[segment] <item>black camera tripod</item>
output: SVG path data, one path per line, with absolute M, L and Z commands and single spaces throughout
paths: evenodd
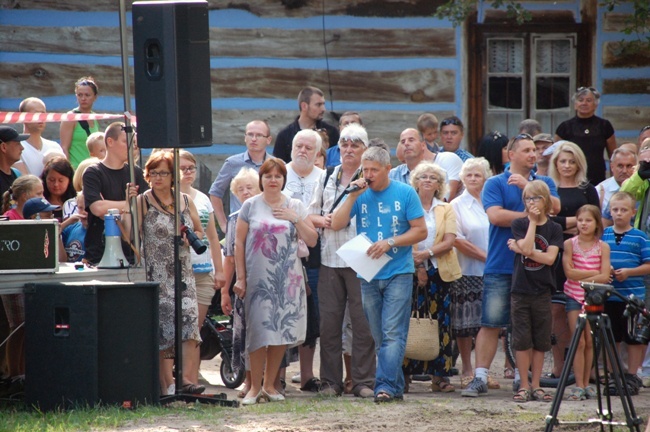
M 585 302 L 586 314 L 581 314 L 578 319 L 575 332 L 572 338 L 555 396 L 552 403 L 550 413 L 546 418 L 546 432 L 552 431 L 554 426 L 562 424 L 600 424 L 600 430 L 605 432 L 605 426 L 609 426 L 609 430 L 613 431 L 614 426 L 627 426 L 630 431 L 641 432 L 639 427 L 643 422 L 642 418 L 637 417 L 628 388 L 625 382 L 625 376 L 616 348 L 609 315 L 603 313 L 604 303 L 609 296 L 614 295 L 620 298 L 630 306 L 630 300 L 615 291 L 611 285 L 581 283 L 582 288 L 587 292 Z M 601 352 L 604 370 L 603 377 L 605 384 L 613 382 L 620 397 L 625 416 L 625 422 L 616 422 L 613 417 L 610 391 L 605 392 L 605 409 L 603 405 L 603 395 L 600 371 L 596 366 L 596 384 L 598 405 L 597 418 L 584 421 L 561 421 L 557 418 L 567 381 L 574 359 L 580 338 L 585 330 L 589 321 L 593 337 L 594 359 L 596 363 Z M 608 369 L 608 363 L 612 366 L 611 375 Z

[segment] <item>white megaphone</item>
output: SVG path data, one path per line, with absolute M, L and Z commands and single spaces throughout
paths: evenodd
M 129 263 L 122 250 L 121 233 L 117 223 L 120 213 L 118 209 L 109 209 L 104 218 L 105 234 L 105 249 L 101 260 L 97 266 L 99 268 L 124 268 L 129 266 Z

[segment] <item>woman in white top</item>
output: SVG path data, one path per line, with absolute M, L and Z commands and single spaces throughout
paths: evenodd
M 192 267 L 196 283 L 196 292 L 198 304 L 198 324 L 201 329 L 216 290 L 220 290 L 225 284 L 225 279 L 223 270 L 221 246 L 216 228 L 216 221 L 210 199 L 203 193 L 192 187 L 196 177 L 197 165 L 196 160 L 190 152 L 181 149 L 179 153 L 180 185 L 181 192 L 187 194 L 194 201 L 203 230 L 207 235 L 202 239 L 209 249 L 204 253 L 199 255 L 192 249 L 190 250 Z M 200 350 L 197 345 L 195 352 L 195 360 L 192 373 L 193 382 L 198 382 L 198 376 L 200 364 Z
M 489 221 L 481 201 L 481 193 L 486 180 L 491 176 L 490 164 L 484 157 L 479 157 L 466 160 L 461 170 L 460 177 L 465 187 L 464 193 L 450 203 L 457 216 L 457 234 L 454 244 L 458 252 L 458 259 L 463 275 L 460 279 L 454 282 L 452 290 L 452 327 L 462 360 L 461 385 L 464 389 L 473 377 L 473 372 L 471 360 L 472 338 L 476 336 L 480 328 L 484 269 L 488 244 Z

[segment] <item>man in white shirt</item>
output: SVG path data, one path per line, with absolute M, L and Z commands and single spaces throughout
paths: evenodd
M 615 150 L 612 155 L 610 161 L 610 168 L 613 175 L 596 186 L 601 203 L 601 209 L 604 211 L 608 206 L 609 200 L 613 194 L 619 190 L 624 181 L 628 179 L 634 173 L 638 160 L 636 153 L 622 147 Z
M 292 141 L 291 161 L 287 166 L 287 179 L 283 193 L 289 197 L 301 200 L 307 208 L 310 204 L 316 186 L 317 188 L 323 170 L 315 166 L 316 157 L 320 152 L 322 140 L 319 134 L 311 129 L 301 129 L 294 137 Z M 302 391 L 318 392 L 321 388 L 320 380 L 313 375 L 313 364 L 316 342 L 319 332 L 318 301 L 317 287 L 319 268 L 307 268 L 307 281 L 311 294 L 307 297 L 308 307 L 308 319 L 307 336 L 303 345 L 299 348 L 300 364 L 300 387 Z
M 44 166 L 43 160 L 44 156 L 52 152 L 59 153 L 63 156 L 65 155 L 60 145 L 54 141 L 43 138 L 41 137 L 46 125 L 45 121 L 36 123 L 24 123 L 24 133 L 30 135 L 28 139 L 21 142 L 23 149 L 20 161 L 13 165 L 17 169 L 23 174 L 32 174 L 40 177 L 42 173 Z M 46 107 L 43 101 L 34 97 L 23 99 L 19 106 L 19 112 L 34 113 L 46 113 Z

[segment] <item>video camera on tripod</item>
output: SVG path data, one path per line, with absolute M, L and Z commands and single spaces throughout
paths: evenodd
M 586 291 L 585 304 L 585 311 L 588 313 L 602 313 L 604 309 L 604 305 L 607 299 L 613 295 L 621 299 L 626 305 L 624 315 L 628 320 L 628 333 L 633 340 L 641 344 L 647 344 L 650 340 L 650 312 L 646 309 L 644 301 L 638 298 L 632 294 L 628 297 L 624 296 L 614 289 L 612 285 L 595 283 L 581 282 L 580 285 Z

